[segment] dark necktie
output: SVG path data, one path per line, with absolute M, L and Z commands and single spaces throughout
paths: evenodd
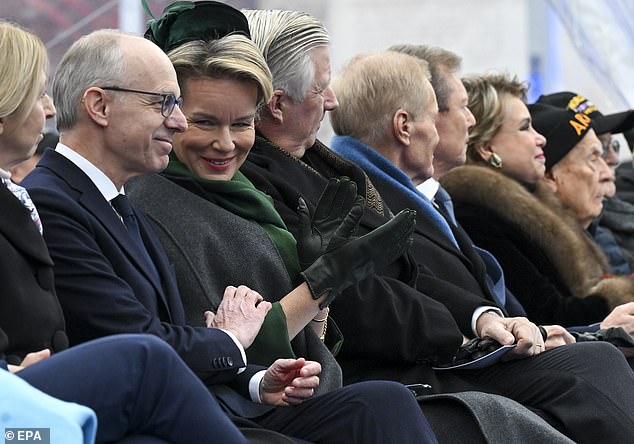
M 438 189 L 434 197 L 434 201 L 437 205 L 451 221 L 455 226 L 457 223 L 454 212 L 453 203 L 450 196 L 446 190 L 442 186 L 438 188 Z
M 123 194 L 120 194 L 110 201 L 112 206 L 121 217 L 128 232 L 136 243 L 140 251 L 142 252 L 155 275 L 158 279 L 158 272 L 146 248 L 141 236 L 137 219 L 134 213 L 127 197 Z

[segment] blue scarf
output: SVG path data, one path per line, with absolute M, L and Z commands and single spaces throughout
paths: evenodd
M 414 205 L 415 210 L 431 219 L 436 225 L 452 242 L 459 249 L 458 244 L 447 222 L 428 199 L 418 191 L 409 177 L 400 170 L 386 158 L 369 146 L 350 136 L 334 136 L 331 141 L 331 149 L 338 154 L 358 165 L 371 177 L 379 177 L 407 195 L 409 199 Z

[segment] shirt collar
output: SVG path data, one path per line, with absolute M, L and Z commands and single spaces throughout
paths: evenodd
M 431 177 L 420 184 L 416 187 L 419 192 L 425 196 L 428 200 L 433 202 L 435 196 L 440 186 L 439 182 L 432 177 Z
M 116 197 L 119 194 L 125 194 L 123 187 L 118 191 L 116 187 L 112 181 L 97 167 L 84 157 L 69 147 L 59 142 L 56 147 L 55 151 L 65 157 L 86 174 L 95 185 L 106 200 L 109 201 Z

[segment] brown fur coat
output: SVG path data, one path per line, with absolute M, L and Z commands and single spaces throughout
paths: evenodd
M 549 259 L 564 283 L 575 297 L 583 298 L 592 295 L 600 296 L 607 300 L 610 308 L 634 300 L 634 280 L 630 277 L 617 277 L 603 278 L 610 272 L 605 256 L 597 245 L 545 184 L 538 183 L 535 191 L 531 193 L 518 182 L 488 167 L 468 165 L 454 169 L 442 178 L 441 182 L 455 201 L 487 208 L 525 234 Z

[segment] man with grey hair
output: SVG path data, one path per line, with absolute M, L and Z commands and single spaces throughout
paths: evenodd
M 429 65 L 431 76 L 430 81 L 436 96 L 439 112 L 436 121 L 436 126 L 440 139 L 435 151 L 433 163 L 434 170 L 433 177 L 437 179 L 454 167 L 464 164 L 466 160 L 466 145 L 469 131 L 475 123 L 473 115 L 467 106 L 468 98 L 464 87 L 457 74 L 461 66 L 461 58 L 456 54 L 443 48 L 420 45 L 402 44 L 391 46 L 389 50 L 407 54 L 426 61 Z
M 60 110 L 60 142 L 54 151 L 47 151 L 36 168 L 23 182 L 39 209 L 50 254 L 55 263 L 55 286 L 66 318 L 70 342 L 75 344 L 109 334 L 146 332 L 168 342 L 220 400 L 228 415 L 239 425 L 256 426 L 315 442 L 384 442 L 384 435 L 403 442 L 435 441 L 411 394 L 401 385 L 383 381 L 347 387 L 312 397 L 319 384 L 320 363 L 299 358 L 277 359 L 268 368 L 247 363 L 245 351 L 254 340 L 271 305 L 247 287 L 228 287 L 215 315 L 208 311 L 205 327 L 186 326 L 183 306 L 170 263 L 148 219 L 127 201 L 124 186 L 132 177 L 162 171 L 167 165 L 174 135 L 187 130 L 176 73 L 168 57 L 154 44 L 142 38 L 110 30 L 97 31 L 77 41 L 64 56 L 53 83 L 53 94 Z M 199 437 L 199 441 L 225 441 L 223 436 Z M 291 442 L 278 434 L 272 442 Z
M 439 111 L 435 124 L 439 137 L 439 141 L 434 151 L 433 166 L 433 175 L 418 185 L 417 189 L 438 207 L 442 205 L 444 211 L 464 239 L 469 236 L 464 232 L 455 219 L 450 196 L 437 181 L 452 169 L 465 163 L 467 142 L 470 130 L 475 124 L 475 119 L 468 107 L 468 96 L 465 88 L 457 74 L 461 67 L 461 58 L 456 54 L 443 48 L 423 45 L 407 44 L 392 45 L 388 50 L 413 56 L 428 63 L 431 75 L 430 81 L 437 99 Z M 514 295 L 506 288 L 503 271 L 499 263 L 491 253 L 465 241 L 462 251 L 453 250 L 457 256 L 465 254 L 478 265 L 471 267 L 473 274 L 485 293 L 490 294 L 491 298 L 503 306 L 508 314 L 515 316 L 525 316 L 526 312 Z
M 450 243 L 437 237 L 439 230 L 431 220 L 426 221 L 434 235 L 419 237 L 413 248 L 428 252 L 424 262 L 416 263 L 411 256 L 404 256 L 381 272 L 340 295 L 331 307 L 346 339 L 338 356 L 347 381 L 375 378 L 387 378 L 410 382 L 429 382 L 434 392 L 452 392 L 468 388 L 504 394 L 542 411 L 565 425 L 569 434 L 583 440 L 588 428 L 588 417 L 595 412 L 590 402 L 585 400 L 588 391 L 618 392 L 619 388 L 599 374 L 592 377 L 592 389 L 565 383 L 568 378 L 576 379 L 588 356 L 582 350 L 568 349 L 539 354 L 544 342 L 536 326 L 522 318 L 505 318 L 491 312 L 495 305 L 463 261 L 444 254 L 437 256 L 438 242 Z M 273 74 L 277 97 L 262 110 L 262 118 L 257 124 L 258 138 L 242 170 L 257 187 L 273 197 L 276 208 L 292 232 L 298 233 L 297 199 L 301 195 L 312 209 L 328 177 L 347 175 L 357 182 L 357 188 L 366 201 L 366 210 L 359 231 L 367 231 L 390 215 L 390 211 L 373 184 L 358 167 L 333 153 L 315 138 L 315 129 L 326 111 L 336 109 L 338 102 L 330 87 L 328 47 L 323 40 L 323 28 L 316 19 L 300 30 L 280 11 L 263 11 L 256 14 L 246 11 L 253 39 L 260 46 Z M 486 335 L 506 343 L 516 341 L 515 356 L 540 355 L 481 369 L 458 372 L 432 371 L 432 364 L 454 353 L 462 342 L 463 334 L 467 336 Z M 294 102 L 275 80 L 285 66 L 268 55 L 290 46 L 296 37 L 307 54 L 317 47 L 324 57 L 313 62 L 314 78 L 301 103 Z M 383 96 L 392 86 L 386 85 L 382 90 L 363 91 L 364 99 Z M 540 381 L 540 388 L 533 390 L 536 373 L 549 368 L 549 379 Z M 416 137 L 425 137 L 419 126 L 430 126 L 415 119 Z M 616 360 L 610 348 L 597 347 L 608 354 L 607 361 Z M 565 370 L 557 361 L 561 358 L 572 362 Z M 358 116 L 364 109 L 353 106 L 350 114 Z M 308 28 L 321 29 L 319 33 L 299 32 Z M 428 148 L 419 154 L 429 161 Z M 320 34 L 310 47 L 311 34 Z M 298 57 L 292 50 L 285 57 Z M 615 422 L 607 414 L 606 424 Z M 573 407 L 582 406 L 580 415 Z M 293 72 L 284 72 L 285 76 L 293 76 Z

